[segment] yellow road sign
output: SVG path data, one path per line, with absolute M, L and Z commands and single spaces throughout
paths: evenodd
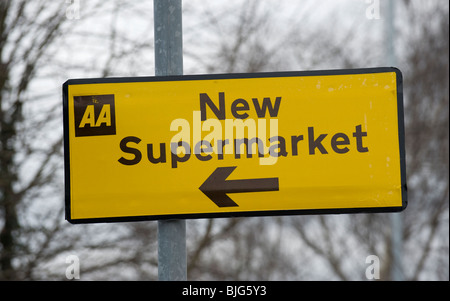
M 89 79 L 68 80 L 63 86 L 66 220 L 73 223 L 104 222 L 182 218 L 374 212 L 402 211 L 407 205 L 406 188 L 402 88 L 402 73 L 396 68 L 372 68 L 366 69 L 271 73 Z

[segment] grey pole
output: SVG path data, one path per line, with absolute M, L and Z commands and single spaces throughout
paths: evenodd
M 390 270 L 390 276 L 392 281 L 403 281 L 404 279 L 403 275 L 402 252 L 403 237 L 402 236 L 403 226 L 401 213 L 392 213 L 391 218 L 391 258 L 392 258 Z M 387 63 L 391 66 L 396 66 L 397 63 L 395 49 L 395 28 L 394 24 L 395 16 L 395 0 L 388 0 L 386 7 L 386 31 Z
M 155 52 L 155 76 L 183 75 L 182 35 L 182 7 L 181 0 L 154 0 L 154 30 Z M 159 280 L 168 281 L 180 281 L 187 280 L 186 247 L 186 220 L 168 220 L 166 221 L 158 221 L 158 276 Z

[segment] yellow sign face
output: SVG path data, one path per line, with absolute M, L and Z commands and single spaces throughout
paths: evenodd
M 402 77 L 400 71 L 394 68 L 323 71 L 133 78 L 89 79 L 69 80 L 63 86 L 65 158 L 66 218 L 71 223 L 105 222 L 185 218 L 372 212 L 391 212 L 403 210 L 407 205 L 404 143 Z

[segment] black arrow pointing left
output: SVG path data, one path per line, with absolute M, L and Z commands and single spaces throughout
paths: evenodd
M 236 169 L 236 165 L 231 167 L 220 167 L 215 170 L 199 188 L 199 189 L 219 207 L 235 207 L 239 205 L 232 200 L 227 194 L 228 193 L 262 192 L 265 191 L 279 191 L 279 182 L 278 178 L 265 178 L 253 179 L 231 180 L 226 180 L 229 175 Z

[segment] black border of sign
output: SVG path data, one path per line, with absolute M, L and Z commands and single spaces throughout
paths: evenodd
M 394 67 L 378 67 L 376 68 L 347 69 L 305 71 L 270 72 L 252 73 L 242 73 L 220 74 L 147 77 L 100 78 L 80 79 L 69 79 L 62 85 L 63 99 L 64 147 L 65 191 L 65 216 L 66 220 L 73 224 L 94 223 L 125 222 L 152 220 L 183 219 L 238 217 L 265 216 L 296 215 L 329 214 L 379 213 L 396 212 L 403 211 L 407 206 L 407 194 L 405 148 L 404 110 L 403 101 L 403 77 L 401 71 Z M 71 219 L 70 178 L 69 129 L 68 106 L 68 89 L 69 85 L 112 83 L 145 82 L 214 80 L 217 79 L 237 79 L 254 78 L 322 76 L 382 73 L 389 73 L 396 72 L 397 93 L 398 130 L 400 153 L 401 182 L 402 188 L 402 207 L 396 207 L 344 208 L 328 209 L 287 210 L 211 213 L 164 215 L 126 216 L 97 218 L 75 219 Z

